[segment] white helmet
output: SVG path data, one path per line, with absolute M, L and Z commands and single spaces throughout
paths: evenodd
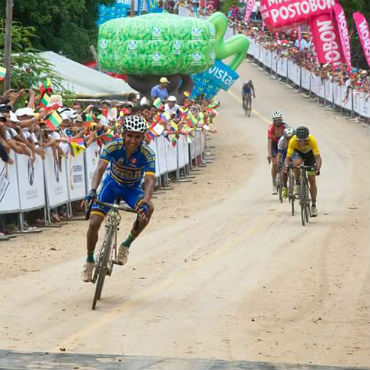
M 130 115 L 124 117 L 123 127 L 124 131 L 136 132 L 140 132 L 143 133 L 146 131 L 147 127 L 146 120 L 141 116 L 134 115 Z
M 277 111 L 273 113 L 272 118 L 273 122 L 275 120 L 281 120 L 283 117 L 281 112 L 279 111 Z
M 290 138 L 295 135 L 295 131 L 294 128 L 290 127 L 288 127 L 284 129 L 283 133 L 284 137 L 288 139 L 289 138 Z
M 175 102 L 176 103 L 177 102 L 177 98 L 174 96 L 169 96 L 167 99 L 167 101 L 171 102 Z

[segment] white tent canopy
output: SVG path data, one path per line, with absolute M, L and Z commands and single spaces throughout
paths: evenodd
M 40 55 L 52 64 L 54 70 L 62 77 L 63 81 L 62 83 L 63 87 L 74 93 L 79 94 L 97 95 L 102 94 L 124 94 L 132 92 L 136 92 L 124 81 L 110 76 L 83 65 L 51 51 L 41 52 Z

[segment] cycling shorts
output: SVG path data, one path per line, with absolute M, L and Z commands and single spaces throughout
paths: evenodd
M 144 197 L 144 192 L 141 188 L 137 187 L 125 187 L 119 184 L 113 179 L 108 175 L 107 175 L 103 182 L 98 194 L 98 201 L 106 202 L 110 203 L 114 203 L 117 197 L 121 198 L 122 200 L 126 202 L 128 206 L 134 209 L 138 204 Z M 105 216 L 108 212 L 110 208 L 94 204 L 92 207 L 92 214 L 99 214 Z
M 300 158 L 302 159 L 305 166 L 310 166 L 314 167 L 316 164 L 316 160 L 312 150 L 309 151 L 305 153 L 295 150 L 294 154 L 295 154 Z
M 272 141 L 271 144 L 271 156 L 272 158 L 276 158 L 278 151 L 278 143 L 274 141 Z

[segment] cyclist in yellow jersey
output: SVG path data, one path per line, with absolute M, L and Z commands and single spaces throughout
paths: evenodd
M 302 163 L 306 166 L 311 166 L 316 168 L 316 171 L 308 171 L 308 178 L 312 203 L 311 214 L 312 217 L 316 217 L 318 213 L 316 205 L 317 192 L 316 177 L 320 172 L 322 161 L 315 136 L 309 134 L 309 129 L 302 126 L 297 128 L 295 137 L 294 135 L 289 142 L 285 163 L 286 168 L 288 167 L 290 160 L 294 154 L 293 163 L 294 166 L 300 166 Z M 296 183 L 294 189 L 294 194 L 299 195 L 299 187 L 300 181 L 299 174 L 299 170 L 295 169 L 294 171 Z

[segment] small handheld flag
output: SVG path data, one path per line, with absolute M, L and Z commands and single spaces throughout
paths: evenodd
M 51 99 L 50 95 L 49 95 L 46 93 L 45 93 L 42 98 L 40 102 L 40 105 L 45 108 L 47 108 L 49 103 Z
M 156 98 L 153 102 L 153 106 L 158 109 L 163 105 L 161 100 L 160 98 Z
M 53 130 L 57 129 L 62 121 L 62 119 L 60 115 L 55 111 L 45 119 L 45 122 L 46 126 Z
M 51 88 L 51 82 L 50 78 L 47 78 L 46 81 L 45 81 L 41 84 L 40 85 L 40 90 L 41 94 L 44 94 L 47 90 Z
M 5 77 L 7 71 L 6 68 L 2 67 L 0 67 L 0 81 L 2 81 L 6 78 Z
M 70 144 L 70 148 L 72 156 L 75 157 L 80 154 L 86 149 L 84 145 L 85 144 L 81 145 L 77 142 L 73 141 L 68 144 Z

